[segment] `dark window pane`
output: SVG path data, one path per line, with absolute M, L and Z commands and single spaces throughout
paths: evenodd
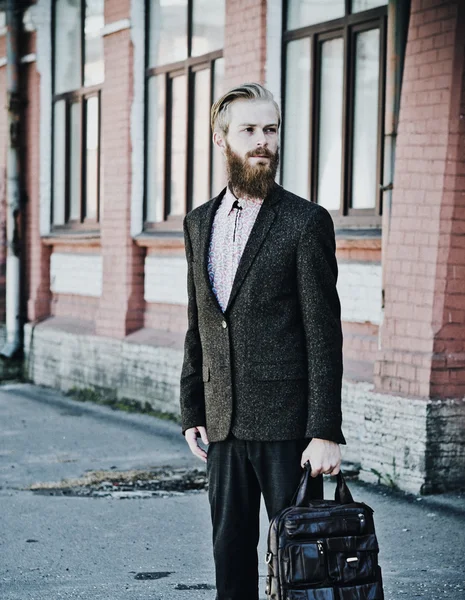
M 81 217 L 81 119 L 81 103 L 73 103 L 70 108 L 70 174 L 70 207 L 69 220 L 76 221 L 80 221 Z
M 353 145 L 352 203 L 352 208 L 374 208 L 376 204 L 377 187 L 378 112 L 379 108 L 378 98 L 379 80 L 379 30 L 375 29 L 357 34 L 356 41 L 355 98 Z
M 287 29 L 295 29 L 340 18 L 345 16 L 345 0 L 289 0 L 288 5 Z
M 194 132 L 193 176 L 193 192 L 192 205 L 195 207 L 209 200 L 209 170 L 210 136 L 209 118 L 210 106 L 210 70 L 206 69 L 195 73 L 195 109 Z
M 155 77 L 150 77 L 148 84 L 148 139 L 146 188 L 147 190 L 146 196 L 147 200 L 146 219 L 149 222 L 158 222 L 163 221 L 164 217 L 163 209 L 164 195 L 164 185 L 165 179 L 164 175 L 165 159 L 165 120 L 166 116 L 165 103 L 165 75 Z
M 225 2 L 225 0 L 193 0 L 193 27 L 192 48 L 191 52 L 192 56 L 199 56 L 217 50 L 222 49 L 224 42 Z
M 286 92 L 283 169 L 283 185 L 291 191 L 305 198 L 309 198 L 310 122 L 310 92 L 311 68 L 310 57 L 311 50 L 310 37 L 291 42 L 287 45 L 286 68 Z
M 150 68 L 186 59 L 187 57 L 187 0 L 150 0 L 149 63 Z
M 66 174 L 66 101 L 62 100 L 54 104 L 54 131 L 53 148 L 54 152 L 53 171 L 53 225 L 64 225 L 65 221 Z
M 187 114 L 187 84 L 186 75 L 175 77 L 172 81 L 172 114 L 171 129 L 172 127 L 170 165 L 171 169 L 170 194 L 170 216 L 177 216 L 185 214 L 186 160 L 186 136 Z
M 55 47 L 54 51 L 55 69 L 55 93 L 57 94 L 81 88 L 81 4 L 80 0 L 57 0 L 55 7 Z
M 99 98 L 96 96 L 89 98 L 86 102 L 86 219 L 96 220 L 98 215 L 98 175 L 99 153 Z
M 378 7 L 387 5 L 389 1 L 385 0 L 352 0 L 352 13 L 360 12 L 366 10 Z
M 341 201 L 342 134 L 343 80 L 344 47 L 342 38 L 338 38 L 321 43 L 321 78 L 320 101 L 319 128 L 318 171 L 318 203 L 330 210 L 339 210 Z
M 84 83 L 85 86 L 90 86 L 102 83 L 104 80 L 104 54 L 103 39 L 101 32 L 104 25 L 104 0 L 86 0 L 85 30 L 85 50 Z
M 212 148 L 212 194 L 216 195 L 226 186 L 227 178 L 224 158 L 219 149 L 211 142 L 213 147 Z M 214 66 L 213 97 L 215 101 L 225 92 L 224 85 L 224 58 L 215 61 Z

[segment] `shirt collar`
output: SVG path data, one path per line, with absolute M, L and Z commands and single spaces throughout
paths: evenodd
M 232 191 L 229 185 L 228 185 L 223 201 L 224 205 L 227 210 L 228 214 L 231 212 L 233 204 L 237 200 L 242 207 L 244 207 L 252 205 L 257 204 L 261 205 L 263 203 L 263 199 L 247 197 L 247 198 L 236 197 Z

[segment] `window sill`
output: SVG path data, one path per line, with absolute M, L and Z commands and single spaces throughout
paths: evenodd
M 167 231 L 163 232 L 155 232 L 151 233 L 145 232 L 135 237 L 134 242 L 141 247 L 166 250 L 180 250 L 184 251 L 184 237 L 182 231 Z
M 101 247 L 101 238 L 99 232 L 60 232 L 50 234 L 41 238 L 43 244 L 49 246 L 76 246 L 97 247 Z
M 336 235 L 336 241 L 338 249 L 348 249 L 353 248 L 381 250 L 382 242 L 381 229 L 373 229 L 369 230 L 365 229 L 354 230 L 342 229 L 336 229 L 335 233 Z

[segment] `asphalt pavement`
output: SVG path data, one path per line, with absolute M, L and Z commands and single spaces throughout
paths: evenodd
M 50 494 L 47 490 L 33 491 L 29 488 L 66 487 L 62 480 L 75 480 L 93 472 L 157 471 L 160 467 L 202 469 L 204 465 L 190 454 L 177 424 L 147 415 L 115 411 L 108 407 L 79 402 L 56 391 L 25 384 L 0 385 L 0 600 L 55 600 L 62 599 L 105 600 L 213 600 L 215 596 L 208 500 L 206 492 L 175 492 L 150 497 L 134 494 L 85 497 Z M 465 494 L 459 492 L 435 496 L 421 497 L 349 481 L 354 498 L 374 507 L 386 599 L 465 599 Z M 263 513 L 260 551 L 261 590 L 264 590 L 266 517 Z M 327 481 L 324 495 L 331 497 L 334 491 L 333 481 Z

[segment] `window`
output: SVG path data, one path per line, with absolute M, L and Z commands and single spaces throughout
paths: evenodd
M 87 229 L 97 229 L 100 218 L 100 174 L 101 152 L 100 136 L 101 122 L 101 89 L 104 78 L 104 63 L 102 30 L 104 23 L 104 0 L 55 0 L 53 19 L 54 43 L 53 134 L 53 179 L 52 224 L 54 229 L 66 228 Z
M 224 65 L 222 56 L 225 5 L 224 0 L 147 0 L 148 28 L 148 42 L 146 72 L 146 153 L 145 176 L 145 206 L 144 217 L 146 229 L 163 230 L 178 229 L 186 212 L 208 200 L 223 188 L 223 165 L 217 150 L 213 149 L 210 128 L 210 106 L 222 92 Z
M 283 141 L 282 180 L 285 187 L 298 194 L 319 203 L 331 212 L 339 226 L 380 226 L 383 153 L 383 135 L 387 2 L 378 0 L 288 0 L 285 4 L 283 103 Z

